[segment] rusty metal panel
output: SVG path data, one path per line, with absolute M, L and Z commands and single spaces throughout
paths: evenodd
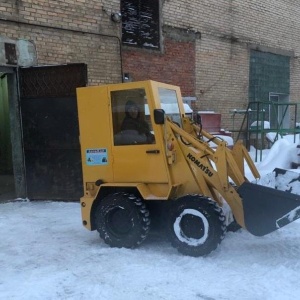
M 20 90 L 21 98 L 60 97 L 65 97 L 76 96 L 76 88 L 79 87 L 86 86 L 87 82 L 87 68 L 85 64 L 66 64 L 68 65 L 52 66 L 48 66 L 25 68 L 20 68 Z
M 82 64 L 73 65 L 53 66 L 20 69 L 21 110 L 22 114 L 23 142 L 24 147 L 27 193 L 28 199 L 36 199 L 45 200 L 49 199 L 64 200 L 78 200 L 83 194 L 82 180 L 81 159 L 79 139 L 79 130 L 77 110 L 77 103 L 75 95 L 75 90 L 77 86 L 85 86 L 87 78 L 86 73 L 86 65 Z M 62 89 L 66 86 L 66 90 Z
M 17 58 L 16 45 L 13 43 L 4 43 L 5 55 L 6 60 L 8 65 L 17 65 Z

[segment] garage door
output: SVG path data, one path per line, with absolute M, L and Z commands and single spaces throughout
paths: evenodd
M 81 161 L 79 139 L 76 96 L 76 87 L 82 87 L 87 85 L 87 66 L 84 64 L 68 64 L 70 65 L 48 66 L 43 66 L 27 68 L 20 68 L 19 73 L 20 96 L 22 120 L 23 138 L 26 176 L 27 195 L 29 199 L 39 199 L 46 200 L 50 199 L 63 200 L 77 200 L 83 195 L 82 180 Z

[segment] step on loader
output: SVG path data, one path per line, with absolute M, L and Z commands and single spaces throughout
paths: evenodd
M 97 230 L 104 242 L 113 247 L 135 248 L 144 241 L 157 220 L 166 231 L 172 245 L 185 255 L 196 256 L 204 256 L 215 250 L 225 236 L 230 219 L 225 207 L 230 207 L 234 222 L 254 235 L 262 236 L 282 227 L 300 217 L 300 197 L 291 190 L 283 190 L 250 182 L 245 175 L 245 166 L 249 167 L 254 177 L 259 181 L 260 175 L 243 144 L 240 140 L 230 149 L 225 141 L 210 134 L 204 130 L 190 118 L 186 116 L 179 87 L 148 80 L 146 81 L 77 88 L 77 94 L 84 191 L 84 196 L 80 199 L 83 225 L 90 230 Z M 298 185 L 300 177 L 292 176 Z

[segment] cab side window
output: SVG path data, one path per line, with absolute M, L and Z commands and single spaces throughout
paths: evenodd
M 155 139 L 150 118 L 145 91 L 144 89 L 130 89 L 132 90 L 112 91 L 111 94 L 112 115 L 114 136 L 114 145 L 133 145 L 150 144 L 155 143 Z

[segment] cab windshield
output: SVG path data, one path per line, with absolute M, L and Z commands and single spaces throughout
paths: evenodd
M 166 114 L 172 121 L 177 123 L 178 125 L 182 126 L 182 124 L 180 116 L 180 111 L 179 109 L 177 95 L 175 90 L 168 89 L 160 87 L 158 89 L 159 99 L 160 97 L 161 108 L 164 109 L 164 110 Z

